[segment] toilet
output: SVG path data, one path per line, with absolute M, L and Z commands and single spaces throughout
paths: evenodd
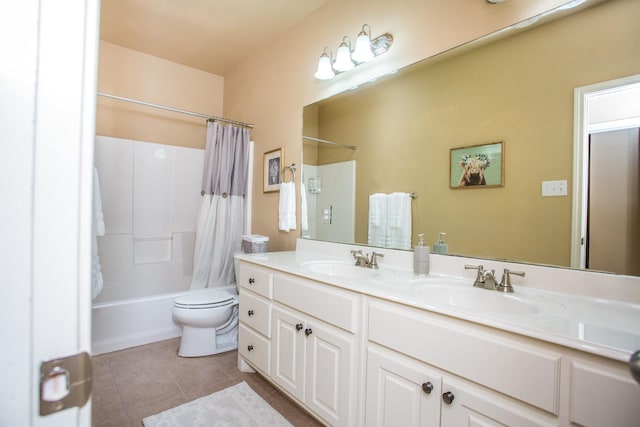
M 192 357 L 205 356 L 237 349 L 238 303 L 238 297 L 227 290 L 207 288 L 209 289 L 198 290 L 179 296 L 174 301 L 173 314 L 174 320 L 182 325 L 182 335 L 178 355 L 182 357 Z

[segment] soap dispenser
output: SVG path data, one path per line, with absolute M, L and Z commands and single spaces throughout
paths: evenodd
M 448 252 L 448 246 L 449 245 L 444 242 L 443 238 L 446 233 L 444 232 L 439 232 L 439 236 L 438 241 L 434 244 L 433 248 L 433 252 L 436 254 L 447 254 Z
M 414 274 L 423 274 L 425 275 L 429 274 L 429 262 L 430 248 L 424 244 L 424 234 L 418 234 L 418 242 L 414 249 Z

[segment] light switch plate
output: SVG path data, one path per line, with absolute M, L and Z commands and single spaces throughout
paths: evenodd
M 542 197 L 555 196 L 567 196 L 567 180 L 555 180 L 553 181 L 542 181 Z

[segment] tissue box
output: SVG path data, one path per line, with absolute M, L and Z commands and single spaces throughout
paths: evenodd
M 242 235 L 242 241 L 241 248 L 244 253 L 262 253 L 267 252 L 268 248 L 269 238 L 268 236 L 259 235 L 255 234 L 249 235 Z

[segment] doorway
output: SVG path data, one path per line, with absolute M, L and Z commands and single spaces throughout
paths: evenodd
M 640 275 L 640 217 L 638 213 L 639 206 L 640 120 L 640 75 L 575 89 L 574 186 L 572 244 L 572 267 L 591 269 L 629 275 Z

